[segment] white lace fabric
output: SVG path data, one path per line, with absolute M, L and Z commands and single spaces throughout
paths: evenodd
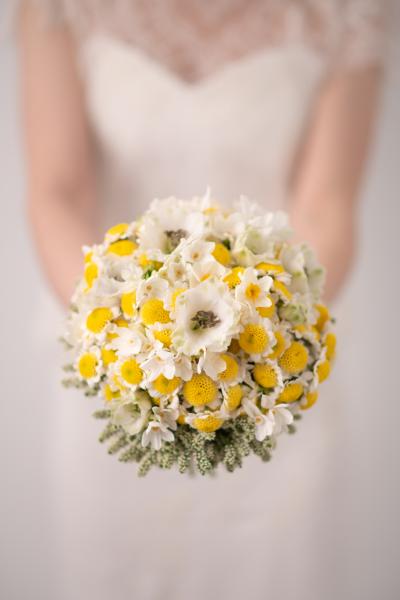
M 44 10 L 44 14 L 52 20 L 65 21 L 80 36 L 86 36 L 94 31 L 107 33 L 135 47 L 166 67 L 181 79 L 194 83 L 208 77 L 227 64 L 263 50 L 269 46 L 273 47 L 293 43 L 302 43 L 315 49 L 322 54 L 331 68 L 347 68 L 380 61 L 384 58 L 387 39 L 387 27 L 390 0 L 112 0 L 35 0 Z

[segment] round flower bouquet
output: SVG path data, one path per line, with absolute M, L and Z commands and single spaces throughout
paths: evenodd
M 71 363 L 65 367 L 71 376 L 64 383 L 83 389 L 87 396 L 101 396 L 105 405 L 94 415 L 107 421 L 99 441 L 109 441 L 109 453 L 118 453 L 120 460 L 139 462 L 139 474 L 145 474 L 153 466 L 169 469 L 176 464 L 180 472 L 197 470 L 203 474 L 213 471 L 222 462 L 230 472 L 242 465 L 244 457 L 254 453 L 264 460 L 269 460 L 279 434 L 294 431 L 294 421 L 317 401 L 319 384 L 328 377 L 335 350 L 335 335 L 330 331 L 332 322 L 327 308 L 319 302 L 325 273 L 306 244 L 294 245 L 288 241 L 291 234 L 285 213 L 265 212 L 242 197 L 231 209 L 220 206 L 207 195 L 187 201 L 172 198 L 153 201 L 148 211 L 137 221 L 118 224 L 107 231 L 102 244 L 84 248 L 85 262 L 84 274 L 73 296 L 64 339 L 73 355 Z

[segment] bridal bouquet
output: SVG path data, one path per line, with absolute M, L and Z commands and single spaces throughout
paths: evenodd
M 141 218 L 131 223 L 121 223 L 108 230 L 102 244 L 84 248 L 84 274 L 73 296 L 64 339 L 74 357 L 66 369 L 71 375 L 64 383 L 83 389 L 86 395 L 102 397 L 104 404 L 94 415 L 107 421 L 99 441 L 109 440 L 109 453 L 119 453 L 119 460 L 139 462 L 139 474 L 145 474 L 153 466 L 169 468 L 176 464 L 181 472 L 196 469 L 204 474 L 212 471 L 222 462 L 230 472 L 242 464 L 243 458 L 253 453 L 265 460 L 269 459 L 279 434 L 294 431 L 294 421 L 317 401 L 319 384 L 328 377 L 335 352 L 335 338 L 328 309 L 319 301 L 325 273 L 306 244 L 293 245 L 289 241 L 291 233 L 285 213 L 265 212 L 244 198 L 229 208 L 218 205 L 207 195 L 187 201 L 171 198 L 155 200 Z

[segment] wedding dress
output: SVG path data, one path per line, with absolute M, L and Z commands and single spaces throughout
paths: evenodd
M 267 208 L 283 207 L 287 201 L 289 174 L 297 148 L 325 79 L 334 72 L 382 60 L 383 50 L 382 2 L 361 0 L 279 0 L 151 1 L 139 0 L 42 2 L 48 20 L 66 21 L 76 34 L 79 64 L 85 89 L 88 115 L 96 139 L 99 158 L 99 189 L 104 227 L 137 217 L 154 197 L 201 195 L 209 184 L 214 197 L 226 203 L 243 193 Z M 234 475 L 223 471 L 210 478 L 181 476 L 176 472 L 153 471 L 144 479 L 137 479 L 134 466 L 118 463 L 97 441 L 101 425 L 90 417 L 99 402 L 60 388 L 58 368 L 62 361 L 61 350 L 56 352 L 56 322 L 61 327 L 62 313 L 47 293 L 36 321 L 38 345 L 49 362 L 48 390 L 56 399 L 48 434 L 52 460 L 53 503 L 59 531 L 61 575 L 57 600 L 161 599 L 181 600 L 258 598 L 312 600 L 347 597 L 345 589 L 352 558 L 346 548 L 341 495 L 347 430 L 343 385 L 334 380 L 323 389 L 318 405 L 300 422 L 297 435 L 281 438 L 275 456 L 268 466 L 251 457 Z

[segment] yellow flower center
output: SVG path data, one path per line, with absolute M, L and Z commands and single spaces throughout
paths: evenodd
M 246 270 L 242 267 L 238 266 L 232 269 L 229 274 L 225 276 L 223 280 L 229 287 L 231 289 L 235 288 L 239 283 L 240 285 L 241 280 L 240 275 Z
M 85 254 L 84 259 L 84 263 L 86 264 L 90 262 L 91 262 L 93 255 L 93 251 L 89 251 Z
M 247 286 L 247 287 L 245 291 L 245 295 L 247 299 L 253 302 L 258 299 L 261 293 L 261 289 L 259 285 L 252 283 Z
M 270 318 L 274 315 L 275 311 L 275 303 L 271 296 L 269 294 L 268 297 L 271 301 L 271 305 L 267 307 L 257 307 L 256 309 L 260 316 L 264 318 Z
M 118 390 L 114 391 L 112 389 L 110 386 L 111 385 L 106 384 L 103 389 L 103 391 L 104 397 L 107 402 L 111 401 L 112 399 L 120 397 L 120 393 Z
M 279 264 L 263 262 L 261 262 L 256 265 L 256 269 L 261 271 L 264 273 L 268 273 L 279 274 L 284 272 L 284 268 Z
M 217 261 L 223 265 L 226 266 L 230 263 L 231 259 L 231 254 L 224 244 L 220 243 L 215 243 L 215 246 L 213 251 L 212 254 Z
M 334 358 L 336 350 L 336 335 L 331 332 L 330 332 L 326 335 L 325 339 L 326 353 L 326 357 L 328 360 L 332 360 Z
M 181 383 L 181 379 L 178 377 L 174 377 L 171 379 L 167 379 L 162 373 L 154 380 L 153 385 L 154 389 L 161 394 L 167 395 L 171 394 L 179 387 Z
M 93 282 L 97 279 L 98 275 L 99 272 L 98 267 L 95 263 L 89 262 L 86 267 L 84 273 L 84 278 L 87 285 L 86 291 L 88 291 L 93 286 Z
M 326 360 L 322 362 L 317 366 L 317 372 L 319 383 L 321 383 L 327 379 L 329 377 L 331 369 L 330 364 L 328 360 Z
M 94 333 L 100 333 L 103 329 L 111 320 L 113 316 L 111 309 L 106 307 L 100 307 L 94 309 L 88 316 L 86 322 L 86 326 L 88 330 Z
M 133 291 L 122 294 L 121 299 L 121 310 L 126 316 L 131 317 L 136 313 L 135 304 L 136 306 L 136 291 Z
M 287 373 L 292 374 L 296 374 L 304 370 L 307 364 L 308 360 L 308 352 L 305 346 L 301 342 L 294 341 L 285 351 L 282 355 L 279 360 L 279 364 Z
M 292 300 L 292 294 L 288 289 L 285 284 L 278 280 L 274 280 L 273 287 L 276 292 L 281 296 L 288 300 Z
M 101 351 L 101 355 L 104 365 L 108 366 L 109 364 L 114 362 L 117 360 L 117 356 L 115 351 L 111 349 L 102 348 Z
M 272 388 L 276 386 L 277 382 L 277 376 L 275 371 L 273 367 L 269 365 L 265 364 L 257 364 L 253 370 L 253 375 L 256 382 L 264 388 Z
M 190 380 L 185 383 L 183 390 L 183 395 L 187 403 L 193 406 L 201 406 L 213 402 L 217 396 L 217 386 L 211 378 L 202 372 L 201 374 L 195 374 Z
M 286 385 L 284 389 L 278 397 L 278 401 L 284 403 L 291 403 L 296 401 L 300 398 L 303 393 L 303 386 L 299 383 L 291 383 Z
M 124 380 L 130 384 L 134 385 L 140 383 L 142 379 L 142 371 L 136 360 L 132 358 L 124 362 L 121 366 L 121 375 Z
M 245 351 L 250 354 L 257 354 L 263 352 L 266 348 L 268 344 L 268 337 L 266 331 L 262 326 L 255 324 L 249 324 L 245 326 L 244 331 L 240 334 L 239 339 L 239 344 L 241 348 Z
M 223 423 L 223 420 L 213 415 L 208 415 L 204 417 L 197 417 L 192 421 L 193 427 L 202 432 L 210 433 L 215 431 L 221 427 Z
M 118 317 L 112 321 L 112 323 L 119 327 L 123 328 L 127 328 L 129 325 L 128 321 L 121 317 Z
M 172 342 L 171 335 L 171 330 L 169 329 L 164 329 L 162 330 L 154 330 L 153 332 L 155 339 L 156 339 L 161 342 L 164 346 L 169 347 L 170 347 Z
M 220 379 L 227 382 L 231 381 L 237 377 L 239 370 L 239 366 L 236 360 L 231 356 L 227 354 L 222 354 L 221 357 L 225 363 L 226 367 L 224 371 L 219 374 Z
M 238 384 L 228 389 L 227 393 L 226 402 L 227 406 L 229 410 L 236 410 L 240 404 L 243 397 L 243 392 L 241 386 Z
M 137 244 L 130 240 L 118 240 L 120 241 L 113 242 L 108 248 L 107 252 L 113 254 L 120 256 L 128 256 L 132 254 L 137 248 Z
M 129 224 L 125 223 L 119 223 L 110 228 L 106 233 L 106 235 L 114 236 L 115 235 L 124 235 L 127 231 L 129 227 Z
M 90 379 L 96 375 L 96 368 L 98 363 L 97 358 L 94 354 L 90 353 L 84 353 L 80 358 L 78 364 L 78 368 L 80 375 L 86 379 Z
M 330 314 L 328 309 L 325 305 L 321 304 L 316 304 L 315 307 L 319 315 L 316 324 L 317 329 L 321 332 L 323 329 L 326 323 L 330 318 Z
M 140 311 L 140 315 L 142 322 L 146 325 L 152 325 L 155 323 L 160 323 L 164 324 L 170 322 L 170 318 L 169 314 L 167 310 L 165 310 L 164 305 L 162 301 L 156 298 L 153 298 L 146 301 L 142 306 Z
M 313 406 L 316 402 L 318 398 L 318 393 L 319 392 L 316 391 L 312 392 L 308 392 L 306 395 L 306 401 L 303 405 L 301 402 L 300 407 L 301 409 L 306 410 Z
M 285 339 L 281 332 L 277 331 L 273 333 L 275 334 L 276 342 L 272 349 L 272 351 L 268 356 L 269 359 L 273 360 L 279 357 L 284 352 L 286 344 Z

